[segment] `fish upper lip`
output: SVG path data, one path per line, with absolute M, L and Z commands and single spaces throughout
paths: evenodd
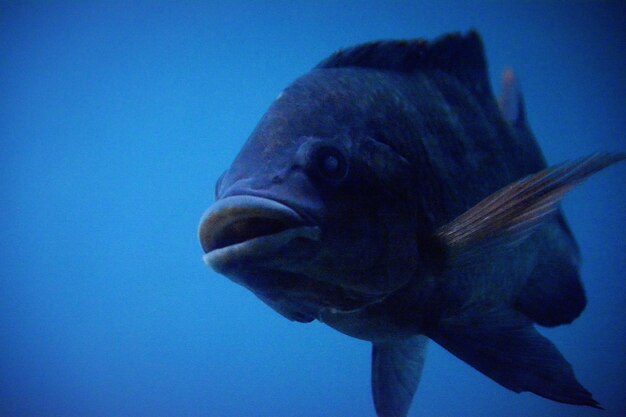
M 271 199 L 248 195 L 236 195 L 223 198 L 214 203 L 205 213 L 201 219 L 198 233 L 201 244 L 205 254 L 204 258 L 207 263 L 212 265 L 214 260 L 228 254 L 251 254 L 254 249 L 262 249 L 263 244 L 275 247 L 298 237 L 313 240 L 319 240 L 319 228 L 309 224 L 294 210 L 283 204 Z M 254 244 L 258 247 L 249 247 Z

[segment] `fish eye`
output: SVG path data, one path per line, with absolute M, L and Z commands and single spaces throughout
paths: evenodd
M 330 145 L 319 145 L 312 148 L 308 163 L 309 168 L 317 176 L 327 180 L 336 181 L 340 181 L 346 177 L 348 170 L 348 165 L 346 155 L 339 149 Z
M 307 174 L 316 179 L 336 184 L 346 178 L 348 174 L 350 162 L 348 156 L 348 151 L 337 141 L 313 137 L 306 137 L 296 154 L 296 164 L 305 170 Z

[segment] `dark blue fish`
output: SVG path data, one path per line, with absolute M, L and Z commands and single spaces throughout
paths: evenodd
M 496 102 L 489 86 L 482 44 L 477 33 L 450 35 L 435 41 L 395 41 L 371 43 L 337 52 L 283 91 L 264 116 L 234 162 L 216 184 L 216 201 L 202 218 L 199 234 L 207 265 L 250 290 L 281 315 L 299 322 L 321 321 L 347 335 L 373 342 L 372 383 L 375 406 L 379 416 L 406 416 L 420 377 L 429 338 L 495 381 L 516 392 L 529 391 L 558 402 L 599 407 L 588 391 L 577 381 L 570 365 L 551 342 L 537 332 L 534 325 L 555 326 L 572 322 L 583 310 L 587 301 L 579 276 L 579 250 L 558 206 L 560 198 L 574 186 L 596 172 L 626 157 L 622 154 L 600 154 L 548 169 L 526 121 L 522 100 L 511 72 L 507 73 L 500 103 Z

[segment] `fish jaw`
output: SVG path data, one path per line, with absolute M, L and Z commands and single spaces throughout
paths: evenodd
M 203 259 L 205 263 L 216 271 L 235 280 L 242 273 L 264 268 L 280 268 L 281 260 L 295 255 L 295 247 L 319 242 L 321 232 L 318 226 L 309 224 L 293 209 L 277 201 L 262 197 L 247 195 L 235 195 L 218 200 L 202 217 L 199 228 L 199 239 L 205 253 Z

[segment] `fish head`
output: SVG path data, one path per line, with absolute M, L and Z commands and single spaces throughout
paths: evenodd
M 271 106 L 230 167 L 216 184 L 215 202 L 202 217 L 199 232 L 205 263 L 219 273 L 248 288 L 274 309 L 290 319 L 305 322 L 315 319 L 323 309 L 353 311 L 383 298 L 406 282 L 417 261 L 411 204 L 406 191 L 406 172 L 398 168 L 407 164 L 388 147 L 372 138 L 367 130 L 368 100 L 357 87 L 351 89 L 348 75 L 341 84 L 341 74 L 314 73 L 287 88 Z

